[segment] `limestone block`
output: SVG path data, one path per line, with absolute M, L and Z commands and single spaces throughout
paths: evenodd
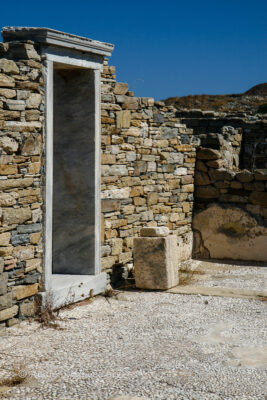
M 236 179 L 241 182 L 245 183 L 250 182 L 253 180 L 253 177 L 251 172 L 247 170 L 244 170 L 236 174 Z
M 16 91 L 12 89 L 8 89 L 0 88 L 0 96 L 2 96 L 8 99 L 14 98 L 16 95 Z
M 36 311 L 36 303 L 33 301 L 29 302 L 25 302 L 20 305 L 20 311 L 22 316 L 25 317 L 29 317 L 34 316 L 34 315 Z
M 0 60 L 0 71 L 4 73 L 10 73 L 19 74 L 19 69 L 15 63 L 14 61 L 3 58 L 1 59 Z
M 221 155 L 219 151 L 214 149 L 206 148 L 199 148 L 199 149 L 197 152 L 197 158 L 203 160 L 213 160 L 220 159 L 221 157 Z
M 31 186 L 33 182 L 33 178 L 22 178 L 18 179 L 14 179 L 0 180 L 0 190 L 2 190 L 14 188 L 21 188 Z
M 12 293 L 10 292 L 11 293 L 7 293 L 4 295 L 0 296 L 0 310 L 6 309 L 12 307 Z
M 5 136 L 7 137 L 2 137 L 0 140 L 0 146 L 2 146 L 5 151 L 9 154 L 13 154 L 12 153 L 17 151 L 18 149 L 18 144 L 16 140 L 12 138 Z
M 0 74 L 0 87 L 11 87 L 11 88 L 15 86 L 15 82 L 14 78 L 11 77 L 3 74 L 1 72 Z
M 266 181 L 267 179 L 267 169 L 257 169 L 255 172 L 255 179 L 259 181 Z
M 10 242 L 10 236 L 11 236 L 10 232 L 3 232 L 5 233 L 1 233 L 0 236 L 0 246 L 8 246 Z
M 31 93 L 28 98 L 26 102 L 26 107 L 29 108 L 39 108 L 40 104 L 42 100 L 42 96 L 40 94 L 36 93 Z
M 267 206 L 267 193 L 265 192 L 254 192 L 250 195 L 249 200 L 252 204 L 255 204 L 263 206 Z
M 116 124 L 117 128 L 128 128 L 130 127 L 131 117 L 131 112 L 128 110 L 124 110 L 126 111 L 120 111 L 116 112 Z
M 165 237 L 169 235 L 169 228 L 167 227 L 144 227 L 146 228 L 141 228 L 140 232 L 140 236 L 145 237 Z
M 158 289 L 165 290 L 177 285 L 179 280 L 178 275 L 177 248 L 177 237 L 174 235 L 170 235 L 166 237 L 148 237 L 134 238 L 134 262 L 135 280 L 137 288 L 150 289 Z
M 0 165 L 0 175 L 6 175 L 17 174 L 18 171 L 17 166 L 18 165 Z
M 12 292 L 13 299 L 18 300 L 32 296 L 38 293 L 38 283 L 34 283 L 36 284 L 28 285 L 24 285 L 14 286 Z
M 22 100 L 18 100 L 8 99 L 10 100 L 6 100 L 6 105 L 9 110 L 18 111 L 24 111 L 25 109 L 25 102 Z
M 205 198 L 209 199 L 212 198 L 218 198 L 220 195 L 219 190 L 216 188 L 212 186 L 204 186 L 200 187 L 197 187 L 196 190 L 196 197 L 202 198 L 206 199 Z
M 0 321 L 4 321 L 8 319 L 13 318 L 18 312 L 18 307 L 19 306 L 15 305 L 13 307 L 0 311 Z
M 115 84 L 114 93 L 116 95 L 125 95 L 128 91 L 128 84 L 126 83 L 122 83 L 118 82 Z
M 3 223 L 7 225 L 14 224 L 18 224 L 23 223 L 28 220 L 31 219 L 32 215 L 32 213 L 30 209 L 28 208 L 20 208 L 18 209 L 8 208 L 3 211 Z

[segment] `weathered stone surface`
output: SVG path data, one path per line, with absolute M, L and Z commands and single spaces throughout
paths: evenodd
M 217 198 L 220 196 L 218 189 L 212 186 L 205 186 L 201 187 L 197 187 L 196 190 L 196 196 L 200 198 L 206 199 Z
M 5 151 L 9 154 L 11 154 L 17 151 L 18 149 L 18 142 L 14 139 L 7 136 L 0 138 L 0 146 L 2 146 Z
M 208 185 L 212 182 L 211 181 L 207 173 L 199 171 L 196 171 L 195 176 L 195 184 L 198 185 Z
M 128 110 L 124 110 L 126 111 L 120 111 L 116 112 L 116 124 L 117 128 L 128 128 L 130 127 L 131 117 L 131 112 Z
M 222 168 L 224 165 L 224 160 L 220 159 L 216 160 L 207 161 L 206 164 L 209 167 L 218 169 L 216 168 Z
M 168 227 L 144 227 L 146 228 L 141 228 L 140 232 L 140 236 L 143 237 L 164 237 L 168 236 L 170 232 Z
M 251 182 L 253 180 L 253 176 L 251 172 L 247 170 L 243 170 L 243 171 L 237 173 L 236 175 L 236 179 L 240 182 L 244 183 Z
M 137 287 L 145 289 L 160 289 L 164 290 L 172 287 L 178 285 L 178 272 L 177 249 L 177 238 L 174 234 L 166 237 L 160 237 L 134 238 L 134 259 L 135 281 Z
M 261 261 L 267 261 L 267 248 L 266 244 L 267 234 L 267 229 L 259 225 L 256 219 L 252 218 L 250 214 L 240 208 L 232 206 L 224 207 L 214 204 L 203 211 L 195 213 L 192 228 L 200 232 L 204 247 L 208 250 L 211 258 L 220 259 L 248 260 Z
M 197 152 L 197 158 L 203 160 L 216 160 L 221 158 L 221 153 L 217 150 L 209 148 L 199 148 Z
M 262 206 L 266 206 L 267 208 L 267 192 L 254 192 L 249 196 L 249 200 L 252 204 L 256 204 Z
M 5 102 L 7 109 L 17 111 L 24 111 L 25 109 L 25 102 L 23 100 L 19 100 L 9 99 Z
M 31 317 L 35 315 L 36 311 L 36 303 L 33 301 L 29 302 L 25 302 L 20 305 L 20 310 L 22 317 Z
M 0 88 L 0 96 L 3 96 L 8 99 L 14 98 L 16 95 L 16 91 L 12 89 L 8 89 Z
M 8 293 L 4 295 L 0 296 L 0 311 L 5 309 L 13 307 L 12 306 L 12 293 L 10 293 L 12 292 Z
M 8 175 L 17 174 L 18 170 L 17 165 L 0 165 L 0 175 Z
M 132 110 L 137 110 L 139 106 L 139 99 L 135 97 L 131 97 L 125 96 L 124 100 L 123 105 L 122 104 L 123 109 Z
M 36 135 L 38 136 L 31 136 L 27 138 L 23 145 L 21 149 L 21 154 L 24 155 L 39 155 L 41 151 L 41 135 Z
M 168 162 L 171 164 L 181 164 L 179 165 L 183 164 L 183 154 L 179 153 L 170 152 L 168 158 Z
M 0 73 L 0 87 L 11 87 L 9 88 L 15 87 L 15 82 L 14 78 L 11 77 L 4 74 Z
M 27 99 L 26 102 L 26 107 L 29 108 L 39 108 L 40 105 L 42 100 L 42 96 L 40 94 L 36 93 L 31 93 Z
M 105 199 L 101 201 L 101 211 L 104 212 L 109 212 L 118 211 L 120 208 L 120 202 L 119 200 L 115 200 Z
M 106 190 L 101 192 L 101 198 L 104 199 L 126 199 L 130 197 L 130 193 L 131 189 L 128 187 L 125 188 L 117 189 Z
M 10 238 L 11 236 L 10 232 L 3 232 L 5 233 L 1 233 L 0 236 L 0 246 L 8 246 L 10 242 Z
M 123 83 L 117 82 L 115 86 L 113 94 L 114 93 L 116 95 L 125 95 L 128 91 L 128 85 L 127 83 Z
M 222 169 L 210 169 L 208 173 L 212 181 L 222 181 L 226 180 L 231 181 L 234 177 L 234 172 L 232 171 L 221 168 Z
M 13 307 L 0 311 L 0 321 L 4 321 L 14 317 L 18 312 L 18 307 L 19 306 L 15 305 Z
M 20 208 L 16 209 L 10 208 L 6 208 L 8 209 L 4 209 L 3 214 L 3 223 L 7 225 L 14 224 L 19 224 L 23 223 L 28 220 L 31 219 L 32 215 L 32 213 L 30 209 L 28 208 Z
M 255 172 L 255 180 L 260 181 L 266 181 L 267 179 L 267 169 L 257 169 Z
M 20 246 L 14 247 L 13 252 L 13 257 L 14 257 L 20 260 L 25 260 L 34 258 L 34 246 L 30 245 L 25 246 L 24 244 L 24 246 Z
M 36 284 L 28 285 L 21 285 L 13 287 L 12 292 L 13 299 L 18 300 L 32 296 L 38 293 L 38 283 L 34 283 Z
M 33 182 L 33 178 L 21 178 L 17 179 L 12 179 L 4 180 L 0 180 L 0 190 L 2 190 L 14 188 L 22 188 L 26 187 L 31 186 Z

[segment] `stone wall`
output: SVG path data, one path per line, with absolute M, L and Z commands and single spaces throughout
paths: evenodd
M 266 115 L 259 115 L 253 116 L 242 113 L 229 114 L 211 111 L 191 110 L 180 110 L 175 113 L 188 127 L 193 129 L 195 134 L 199 136 L 201 143 L 204 147 L 211 147 L 223 151 L 223 157 L 228 163 L 224 165 L 232 169 L 246 169 L 253 170 L 257 168 L 267 168 L 267 126 Z
M 194 257 L 239 260 L 267 261 L 267 169 L 257 169 L 253 172 L 246 170 L 233 171 L 224 167 L 225 160 L 221 151 L 214 149 L 200 147 L 197 152 L 197 157 L 195 179 L 195 210 L 193 222 L 194 236 Z
M 194 255 L 200 257 L 263 260 L 267 259 L 265 247 L 267 214 L 265 158 L 266 120 L 250 121 L 243 117 L 230 117 L 193 111 L 185 114 L 152 98 L 136 98 L 126 83 L 116 83 L 115 67 L 105 65 L 102 75 L 101 112 L 102 179 L 101 184 L 101 258 L 102 270 L 108 273 L 112 283 L 119 284 L 121 272 L 126 275 L 133 262 L 133 238 L 138 237 L 142 227 L 167 226 L 177 238 L 179 260 L 191 258 L 193 244 L 192 223 L 194 192 L 196 197 L 194 223 Z M 38 48 L 31 42 L 0 43 L 0 242 L 0 327 L 13 324 L 22 319 L 33 315 L 35 311 L 35 295 L 43 288 L 43 227 L 45 175 L 45 121 L 44 78 L 46 67 L 46 60 L 40 56 Z M 255 136 L 261 145 L 257 158 L 252 151 Z M 248 164 L 251 171 L 239 170 Z
M 128 88 L 128 84 L 115 82 L 115 67 L 105 66 L 102 78 L 102 229 L 102 269 L 116 276 L 116 271 L 122 266 L 132 265 L 132 258 L 133 238 L 139 234 L 141 228 L 145 226 L 166 226 L 177 235 L 180 259 L 185 259 L 191 257 L 192 245 L 192 236 L 191 227 L 193 202 L 194 180 L 195 150 L 198 140 L 193 134 L 193 130 L 186 127 L 175 115 L 175 110 L 172 106 L 166 107 L 162 102 L 154 102 L 154 98 L 137 98 Z
M 15 324 L 18 318 L 23 318 L 33 315 L 35 310 L 34 301 L 34 295 L 38 292 L 41 281 L 42 265 L 42 246 L 41 242 L 42 222 L 41 160 L 42 146 L 43 114 L 44 110 L 43 97 L 43 83 L 41 58 L 32 43 L 11 42 L 10 44 L 0 43 L 0 209 L 1 213 L 0 226 L 0 326 Z

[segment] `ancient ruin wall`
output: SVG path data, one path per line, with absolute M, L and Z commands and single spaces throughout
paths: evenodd
M 128 84 L 115 82 L 115 67 L 105 66 L 102 78 L 102 218 L 102 269 L 112 274 L 112 280 L 117 268 L 133 263 L 132 257 L 133 237 L 137 236 L 142 226 L 167 226 L 177 237 L 180 259 L 186 259 L 191 257 L 192 245 L 192 231 L 191 227 L 193 202 L 195 151 L 198 140 L 193 134 L 193 129 L 187 129 L 175 115 L 175 109 L 171 107 L 165 107 L 164 103 L 154 102 L 154 98 L 137 98 L 128 89 Z
M 165 107 L 163 103 L 155 103 L 152 98 L 136 98 L 128 90 L 128 84 L 115 83 L 115 67 L 104 66 L 102 78 L 102 270 L 116 276 L 116 271 L 132 263 L 133 237 L 137 236 L 142 226 L 168 226 L 177 236 L 181 260 L 190 257 L 192 248 L 192 233 L 191 229 L 194 187 L 193 183 L 195 159 L 196 139 L 191 131 L 175 117 L 175 110 L 171 107 Z M 43 249 L 44 215 L 45 160 L 44 115 L 45 111 L 44 88 L 46 61 L 38 54 L 38 50 L 32 42 L 1 43 L 0 52 L 0 142 L 1 146 L 0 187 L 1 216 L 0 237 L 0 326 L 11 325 L 24 318 L 34 315 L 35 309 L 35 296 L 42 288 L 44 281 Z
M 34 296 L 38 291 L 41 283 L 42 263 L 42 246 L 41 241 L 42 223 L 42 192 L 41 188 L 42 148 L 43 113 L 44 108 L 43 93 L 43 83 L 41 58 L 33 44 L 13 42 L 9 44 L 0 43 L 0 145 L 1 149 L 0 158 L 0 205 L 1 209 L 0 242 L 0 327 L 4 324 L 11 325 L 15 323 L 18 318 L 24 318 L 33 315 L 35 310 Z
M 194 232 L 194 256 L 200 258 L 212 258 L 238 260 L 267 261 L 267 172 L 266 168 L 256 168 L 265 166 L 266 158 L 266 150 L 263 157 L 262 153 L 257 153 L 258 157 L 253 157 L 256 142 L 261 145 L 263 150 L 267 134 L 267 126 L 266 121 L 249 121 L 245 118 L 227 118 L 212 114 L 209 119 L 203 112 L 202 115 L 197 117 L 190 121 L 187 119 L 189 125 L 195 124 L 197 133 L 202 145 L 198 150 L 196 155 L 197 159 L 195 177 L 195 196 L 193 226 Z M 254 135 L 255 142 L 247 140 Z M 251 170 L 241 169 L 244 164 Z M 250 159 L 245 157 L 250 153 Z

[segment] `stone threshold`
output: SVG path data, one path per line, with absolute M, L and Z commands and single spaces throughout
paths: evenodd
M 88 298 L 105 292 L 106 288 L 107 281 L 107 277 L 105 271 L 97 275 L 81 275 L 59 274 L 52 274 L 52 282 L 51 289 L 45 292 L 41 292 L 40 294 L 42 297 L 42 302 L 44 305 L 49 303 L 52 309 L 56 309 Z

